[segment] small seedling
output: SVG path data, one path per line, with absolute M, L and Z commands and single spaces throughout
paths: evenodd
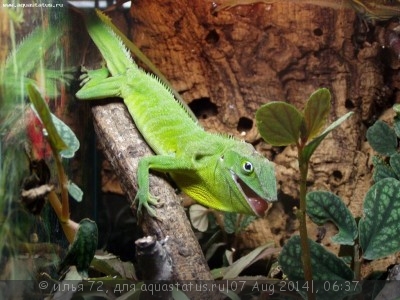
M 325 137 L 334 129 L 349 117 L 352 113 L 348 113 L 337 120 L 324 130 L 330 111 L 330 102 L 331 98 L 330 93 L 327 89 L 323 88 L 313 93 L 307 102 L 303 111 L 300 111 L 292 105 L 284 102 L 271 102 L 264 105 L 257 111 L 256 118 L 258 130 L 265 141 L 274 146 L 280 146 L 295 145 L 297 149 L 300 174 L 300 191 L 299 208 L 296 213 L 300 223 L 300 238 L 297 236 L 292 237 L 283 248 L 279 260 L 282 267 L 286 275 L 291 279 L 305 279 L 311 285 L 311 280 L 319 277 L 320 271 L 324 271 L 324 274 L 331 274 L 328 270 L 340 267 L 340 260 L 328 252 L 320 245 L 308 239 L 306 223 L 306 213 L 308 208 L 306 205 L 306 199 L 307 189 L 306 185 L 309 163 L 312 155 Z M 322 258 L 330 262 L 325 270 L 314 266 L 322 261 Z M 307 293 L 309 299 L 314 299 L 315 297 L 310 288 Z M 345 277 L 349 277 L 350 272 Z
M 397 150 L 400 136 L 400 117 L 396 105 L 394 109 L 397 114 L 394 120 L 393 128 L 382 121 L 378 121 L 367 130 L 367 140 L 378 155 L 373 158 L 374 169 L 373 178 L 375 183 L 366 194 L 363 204 L 363 214 L 357 223 L 355 218 L 337 195 L 327 191 L 314 191 L 306 194 L 306 179 L 308 164 L 312 154 L 319 144 L 328 133 L 349 117 L 351 113 L 345 115 L 332 124 L 319 135 L 329 111 L 330 96 L 328 90 L 321 89 L 312 94 L 303 113 L 289 104 L 278 102 L 266 104 L 258 111 L 256 116 L 260 132 L 264 139 L 272 145 L 278 146 L 293 144 L 297 145 L 299 165 L 302 179 L 300 183 L 300 213 L 297 214 L 300 220 L 300 236 L 293 236 L 284 246 L 279 257 L 279 262 L 286 276 L 292 280 L 334 280 L 348 283 L 347 289 L 336 287 L 326 291 L 322 297 L 332 296 L 336 299 L 340 299 L 350 295 L 359 293 L 361 289 L 359 282 L 361 265 L 364 260 L 373 260 L 385 257 L 400 250 L 398 219 L 400 212 L 400 155 Z M 315 224 L 321 225 L 329 221 L 337 225 L 338 233 L 331 238 L 334 243 L 353 247 L 353 254 L 350 265 L 342 259 L 338 257 L 319 244 L 307 238 L 305 224 L 305 212 Z M 307 295 L 309 299 L 315 299 L 316 295 L 309 289 Z

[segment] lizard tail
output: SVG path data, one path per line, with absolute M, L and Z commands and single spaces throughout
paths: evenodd
M 100 50 L 102 55 L 106 60 L 107 67 L 113 76 L 124 73 L 129 66 L 135 65 L 130 55 L 130 53 L 119 37 L 115 32 L 119 30 L 112 24 L 110 18 L 104 14 L 99 10 L 96 9 L 95 12 L 88 13 L 85 17 L 86 26 L 90 36 Z M 114 47 L 117 43 L 120 47 Z M 115 53 L 117 49 L 121 53 Z M 112 56 L 112 60 L 106 58 L 110 58 Z

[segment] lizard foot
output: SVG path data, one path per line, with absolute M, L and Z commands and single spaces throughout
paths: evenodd
M 144 197 L 142 192 L 138 191 L 134 201 L 134 205 L 137 204 L 137 212 L 139 220 L 142 218 L 142 213 L 144 208 L 151 217 L 159 219 L 155 210 L 153 207 L 159 207 L 159 202 L 157 198 L 153 196 L 149 193 L 148 192 L 147 197 Z
M 81 68 L 81 73 L 82 73 L 79 77 L 80 82 L 80 86 L 82 86 L 86 85 L 89 81 L 93 81 L 97 82 L 98 81 L 106 78 L 109 76 L 109 72 L 107 68 L 105 67 L 95 70 L 90 70 L 83 66 Z

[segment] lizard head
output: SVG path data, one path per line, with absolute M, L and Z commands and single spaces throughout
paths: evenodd
M 268 202 L 273 202 L 277 200 L 277 193 L 276 180 L 273 163 L 256 151 L 252 145 L 245 143 L 241 143 L 239 147 L 235 147 L 231 149 L 226 150 L 220 159 L 220 163 L 226 171 L 225 180 L 235 185 L 231 188 L 232 195 L 236 198 L 235 203 L 231 203 L 232 206 L 243 206 L 242 211 L 248 209 L 247 213 L 251 213 L 259 216 L 263 216 L 268 207 Z M 240 211 L 240 208 L 235 208 L 235 211 Z M 250 206 L 251 211 L 248 210 Z
M 241 213 L 252 215 L 263 216 L 269 206 L 269 202 L 277 201 L 277 191 L 275 174 L 273 164 L 267 159 L 258 153 L 251 144 L 238 141 L 231 139 L 223 149 L 219 149 L 220 152 L 214 155 L 216 149 L 212 148 L 212 143 L 207 144 L 207 149 L 201 149 L 198 154 L 193 157 L 192 163 L 197 166 L 197 171 L 193 173 L 181 172 L 170 172 L 172 178 L 178 183 L 181 190 L 201 204 L 221 211 Z M 208 150 L 211 154 L 204 155 Z

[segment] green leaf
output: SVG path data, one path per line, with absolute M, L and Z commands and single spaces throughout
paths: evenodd
M 394 118 L 393 129 L 394 127 L 395 132 L 397 137 L 400 138 L 400 116 L 397 114 Z M 399 106 L 400 108 L 400 105 Z
M 226 270 L 225 275 L 224 273 L 223 279 L 230 279 L 238 277 L 241 272 L 246 268 L 258 260 L 264 258 L 265 256 L 269 256 L 277 252 L 279 250 L 275 246 L 273 242 L 271 242 L 264 245 L 258 247 L 246 255 L 242 257 L 236 261 L 230 266 Z
M 339 233 L 332 237 L 333 242 L 345 245 L 353 245 L 358 233 L 357 226 L 354 218 L 348 209 L 340 198 L 332 193 L 324 191 L 315 191 L 307 194 L 306 199 L 306 210 L 312 221 L 319 225 L 326 223 L 327 221 L 331 221 L 339 228 Z
M 307 131 L 307 139 L 311 139 L 317 136 L 325 125 L 327 121 L 329 115 L 330 107 L 331 96 L 329 90 L 325 88 L 321 88 L 314 92 L 310 97 L 306 104 L 304 111 L 304 117 L 306 125 Z
M 88 277 L 88 270 L 97 248 L 98 240 L 98 230 L 97 226 L 95 222 L 87 218 L 84 218 L 79 223 L 79 227 L 74 239 L 73 243 L 71 244 L 68 252 L 59 266 L 59 272 L 63 271 L 67 266 L 75 265 L 78 271 L 84 279 Z
M 79 188 L 80 187 L 73 182 L 72 181 L 68 181 L 68 186 L 67 188 L 69 193 L 77 202 L 81 202 L 83 197 L 83 191 Z
M 342 123 L 353 114 L 353 112 L 349 112 L 343 116 L 338 119 L 334 122 L 322 132 L 319 136 L 314 139 L 304 147 L 303 152 L 303 156 L 304 154 L 305 161 L 309 161 L 312 155 L 318 146 L 322 141 L 328 134 Z
M 363 205 L 363 216 L 359 222 L 359 228 L 360 244 L 363 251 L 364 258 L 370 260 L 381 258 L 400 250 L 400 229 L 399 225 L 400 219 L 400 181 L 393 178 L 385 178 L 373 185 L 367 193 Z
M 79 149 L 80 145 L 79 141 L 74 133 L 65 123 L 55 116 L 56 115 L 51 114 L 52 120 L 57 131 L 60 136 L 64 142 L 67 146 L 67 149 L 60 151 L 60 155 L 65 158 L 70 158 L 74 157 L 76 151 Z
M 255 220 L 258 218 L 256 216 L 248 215 L 242 215 L 242 218 L 239 227 L 239 232 L 243 230 L 248 226 Z
M 396 175 L 395 178 L 400 178 L 400 155 L 399 153 L 393 154 L 395 155 L 390 156 L 390 158 L 389 162 L 391 167 L 393 171 Z
M 374 150 L 380 154 L 386 156 L 394 155 L 397 151 L 397 137 L 395 131 L 389 125 L 379 119 L 374 125 L 368 128 L 366 136 L 369 143 Z
M 231 234 L 237 232 L 239 232 L 246 228 L 249 224 L 253 222 L 257 217 L 249 215 L 243 215 L 235 213 L 229 212 L 224 212 L 224 229 L 226 233 Z M 238 220 L 240 220 L 240 224 L 238 224 Z
M 316 299 L 342 299 L 353 294 L 357 294 L 361 292 L 361 285 L 356 281 L 352 282 L 354 275 L 353 271 L 349 268 L 345 262 L 319 244 L 311 240 L 308 240 L 310 248 L 312 270 L 313 274 L 313 290 L 318 291 L 316 294 Z M 302 253 L 300 241 L 300 236 L 297 235 L 290 238 L 284 246 L 278 259 L 280 265 L 285 275 L 292 281 L 304 280 L 304 275 L 302 261 Z M 344 289 L 339 288 L 343 285 L 336 283 L 345 281 L 349 282 L 348 288 Z M 306 293 L 298 291 L 304 297 L 302 298 L 307 299 Z M 328 290 L 326 284 L 329 281 L 329 288 Z
M 59 41 L 63 31 L 54 26 L 48 26 L 46 27 L 38 26 L 32 33 L 24 37 L 21 42 L 10 54 L 1 69 L 0 74 L 0 83 L 3 95 L 5 95 L 0 103 L 1 109 L 0 113 L 4 113 L 4 110 L 8 110 L 12 108 L 17 98 L 26 96 L 26 85 L 30 82 L 34 82 L 34 80 L 26 77 L 39 69 L 44 63 L 45 55 L 49 48 Z
M 50 111 L 47 104 L 36 87 L 32 84 L 28 84 L 27 88 L 29 97 L 43 125 L 47 132 L 49 141 L 55 148 L 59 153 L 59 151 L 67 149 L 67 145 L 65 144 L 63 140 L 58 133 L 53 121 Z
M 373 179 L 375 183 L 385 178 L 397 178 L 396 174 L 392 168 L 392 167 L 388 165 L 384 159 L 378 156 L 373 156 L 372 161 L 374 166 Z
M 311 256 L 311 262 L 313 273 L 313 280 L 352 280 L 354 276 L 352 270 L 348 267 L 344 261 L 325 249 L 323 246 L 309 239 L 309 241 Z M 283 248 L 279 257 L 279 263 L 283 270 L 290 280 L 304 280 L 304 275 L 301 255 L 302 255 L 300 240 L 300 236 L 297 235 L 290 238 Z
M 142 297 L 143 294 L 143 290 L 146 290 L 145 285 L 147 284 L 144 282 L 138 282 L 134 284 L 134 288 L 132 288 L 127 292 L 117 298 L 119 300 L 139 300 L 145 297 Z
M 136 273 L 135 268 L 132 262 L 128 261 L 121 261 L 120 258 L 105 251 L 95 255 L 91 263 L 91 267 L 93 267 L 97 272 L 101 272 L 103 274 L 107 274 L 111 280 L 111 278 L 123 278 L 132 279 L 136 278 Z
M 190 300 L 190 299 L 184 292 L 179 290 L 175 287 L 172 290 L 172 299 L 177 300 Z M 186 292 L 188 292 L 187 290 Z
M 241 300 L 241 297 L 235 293 L 235 291 L 227 289 L 226 290 L 222 289 L 221 290 L 220 292 L 223 294 L 228 298 L 232 300 Z
M 228 212 L 224 212 L 224 229 L 226 233 L 231 234 L 236 232 L 236 228 L 237 218 L 238 214 L 236 213 Z
M 260 107 L 256 113 L 256 124 L 261 135 L 265 141 L 274 146 L 284 146 L 297 143 L 299 138 L 301 126 L 304 119 L 302 113 L 297 110 L 293 105 L 283 102 L 270 102 Z
M 63 31 L 54 26 L 49 26 L 45 28 L 38 26 L 32 33 L 25 37 L 15 50 L 9 56 L 4 67 L 5 73 L 10 76 L 16 72 L 18 76 L 28 76 L 35 68 L 41 59 L 43 59 L 45 53 L 54 43 L 58 42 L 59 38 Z M 33 55 L 33 51 L 35 51 L 35 55 Z
M 221 279 L 223 276 L 227 267 L 223 267 L 219 268 L 216 268 L 211 270 L 210 272 L 212 276 L 212 277 L 214 280 Z
M 393 110 L 395 111 L 396 115 L 400 115 L 400 104 L 396 104 L 394 105 L 393 106 Z

